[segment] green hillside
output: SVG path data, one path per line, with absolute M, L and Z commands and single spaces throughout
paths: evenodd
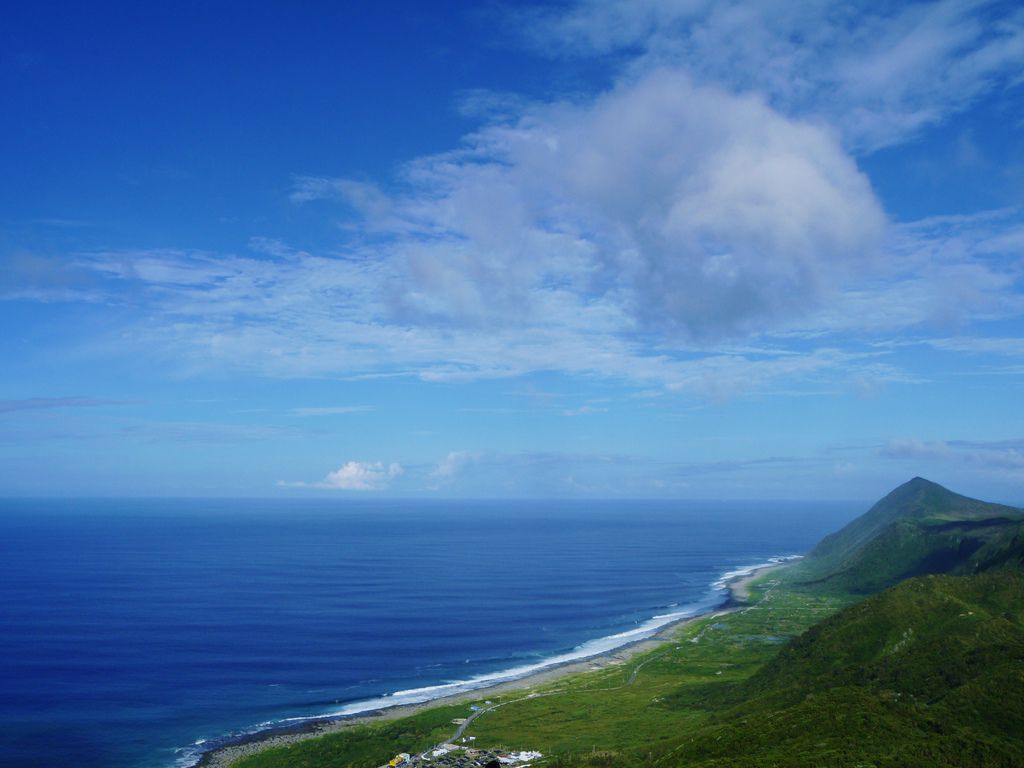
M 786 646 L 775 658 L 730 694 L 735 702 L 653 761 L 664 766 L 797 766 L 820 765 L 905 766 L 1024 766 L 1024 575 L 1012 570 L 965 577 L 933 576 L 915 578 L 826 619 Z
M 824 538 L 793 573 L 793 579 L 806 586 L 856 594 L 872 594 L 912 576 L 933 573 L 965 574 L 1001 566 L 1020 567 L 1024 550 L 1024 510 L 964 497 L 922 478 L 915 478 L 890 493 L 867 512 L 839 531 Z

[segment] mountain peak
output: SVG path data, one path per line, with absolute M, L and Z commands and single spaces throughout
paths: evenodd
M 825 537 L 808 555 L 806 568 L 818 578 L 840 578 L 857 585 L 860 591 L 872 591 L 907 575 L 926 572 L 945 572 L 965 564 L 986 541 L 1005 534 L 1007 551 L 1017 551 L 1011 541 L 1022 519 L 1024 510 L 981 501 L 958 494 L 922 477 L 915 477 L 893 490 L 864 514 L 837 532 Z
M 926 511 L 934 511 L 938 508 L 945 508 L 958 505 L 958 501 L 968 502 L 972 501 L 932 481 L 916 476 L 891 491 L 873 507 L 869 515 L 873 517 L 909 516 L 913 517 Z
M 937 490 L 947 493 L 953 493 L 939 484 L 919 476 L 916 476 L 896 488 L 888 494 L 891 495 L 902 491 Z

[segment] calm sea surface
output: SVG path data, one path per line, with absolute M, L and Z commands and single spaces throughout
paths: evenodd
M 858 505 L 769 503 L 253 501 L 194 500 L 0 501 L 0 763 L 4 768 L 68 765 L 111 768 L 187 765 L 200 745 L 283 718 L 359 710 L 364 702 L 398 692 L 391 700 L 434 695 L 432 687 L 526 667 L 641 625 L 658 615 L 713 605 L 722 597 L 711 585 L 725 572 L 781 555 L 800 553 L 861 511 Z

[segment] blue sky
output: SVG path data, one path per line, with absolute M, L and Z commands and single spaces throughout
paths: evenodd
M 1024 9 L 1011 2 L 582 1 L 553 3 L 386 3 L 355 9 L 333 3 L 72 4 L 39 2 L 8 9 L 0 36 L 0 168 L 0 495 L 465 496 L 871 499 L 916 474 L 984 498 L 1024 503 Z

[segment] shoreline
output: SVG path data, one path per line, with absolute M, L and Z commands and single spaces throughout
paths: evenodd
M 740 609 L 748 604 L 750 583 L 768 573 L 791 565 L 800 560 L 798 556 L 767 564 L 730 576 L 726 575 L 722 583 L 727 592 L 725 600 L 719 605 L 696 614 L 679 618 L 660 627 L 651 635 L 587 657 L 552 665 L 517 678 L 498 682 L 417 703 L 396 704 L 351 715 L 328 715 L 321 718 L 312 718 L 290 725 L 273 726 L 242 736 L 202 753 L 197 762 L 190 764 L 196 768 L 227 768 L 238 759 L 275 747 L 284 746 L 333 733 L 359 725 L 392 720 L 413 715 L 430 708 L 470 702 L 487 697 L 534 688 L 573 675 L 624 664 L 635 656 L 654 649 L 672 640 L 678 629 L 699 620 L 726 614 Z

